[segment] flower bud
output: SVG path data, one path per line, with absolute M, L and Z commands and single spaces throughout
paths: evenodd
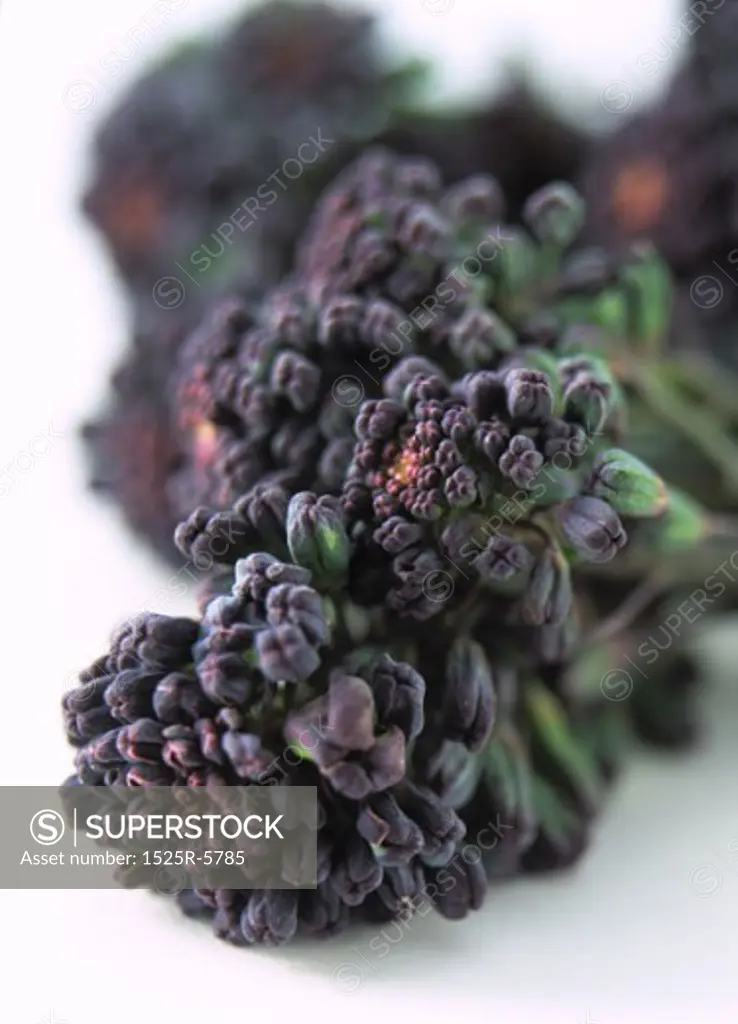
M 351 750 L 364 751 L 370 750 L 375 743 L 374 730 L 374 701 L 371 689 L 363 679 L 338 672 L 334 672 L 331 677 L 327 707 L 327 730 L 330 741 L 341 747 Z
M 443 711 L 443 737 L 463 743 L 470 751 L 478 751 L 485 743 L 493 725 L 496 703 L 491 670 L 482 646 L 471 640 L 459 639 L 454 644 L 448 657 L 446 679 L 446 692 Z
M 544 464 L 544 459 L 532 440 L 524 434 L 516 434 L 511 440 L 506 450 L 498 462 L 498 468 L 502 474 L 512 480 L 516 487 L 527 490 L 531 488 Z
M 290 502 L 287 515 L 287 540 L 291 556 L 296 563 L 310 570 L 319 582 L 339 583 L 345 576 L 350 555 L 350 544 L 337 502 L 329 497 L 317 497 L 308 491 L 294 496 Z
M 617 513 L 604 501 L 593 497 L 580 497 L 565 503 L 554 511 L 562 531 L 574 550 L 584 561 L 600 563 L 609 561 L 626 542 L 627 537 Z
M 584 219 L 584 205 L 582 199 L 574 189 L 566 183 L 553 183 L 540 189 L 528 198 L 523 209 L 523 219 L 541 242 L 551 242 L 563 248 L 569 245 L 576 237 L 581 229 Z
M 319 396 L 319 388 L 321 377 L 321 370 L 315 363 L 296 352 L 288 350 L 278 354 L 271 368 L 271 386 L 275 394 L 284 397 L 297 412 L 306 412 L 314 407 Z
M 614 391 L 609 381 L 592 373 L 584 371 L 576 374 L 564 393 L 565 410 L 564 415 L 566 419 L 581 423 L 588 435 L 596 435 L 601 432 L 614 404 Z
M 663 480 L 639 459 L 620 449 L 612 449 L 599 454 L 594 465 L 589 489 L 592 494 L 607 501 L 609 505 L 622 515 L 632 517 L 655 517 L 661 515 L 668 507 L 669 495 Z
M 483 368 L 492 364 L 499 355 L 514 350 L 516 343 L 515 332 L 497 314 L 490 310 L 472 309 L 466 311 L 453 326 L 450 335 L 450 349 L 469 369 Z
M 503 413 L 507 405 L 507 395 L 504 378 L 501 374 L 486 370 L 469 375 L 465 380 L 466 384 L 466 400 L 469 408 L 475 417 L 480 421 L 489 419 Z
M 462 858 L 453 862 L 451 867 L 438 869 L 428 868 L 427 875 L 429 885 L 436 889 L 435 880 L 451 876 L 455 884 L 447 888 L 441 889 L 435 899 L 436 909 L 446 918 L 452 920 L 461 920 L 472 910 L 479 909 L 483 904 L 487 888 L 487 879 L 481 861 L 466 861 Z
M 532 571 L 526 590 L 521 599 L 520 606 L 520 614 L 524 623 L 532 626 L 559 625 L 567 618 L 572 602 L 572 588 L 571 577 L 568 565 L 562 556 L 550 548 L 546 548 L 537 561 Z
M 300 627 L 285 624 L 277 627 L 263 630 L 256 634 L 257 662 L 263 676 L 271 682 L 299 682 L 307 680 L 320 665 L 320 658 L 315 647 L 309 643 Z
M 537 370 L 521 369 L 511 371 L 506 378 L 505 383 L 507 391 L 508 409 L 510 417 L 532 423 L 544 423 L 551 417 L 553 409 L 553 393 L 549 379 L 546 374 Z
M 505 215 L 505 198 L 499 183 L 495 178 L 485 174 L 477 174 L 451 187 L 444 198 L 443 208 L 453 222 L 460 224 L 497 221 Z
M 491 586 L 509 581 L 528 570 L 532 560 L 532 556 L 526 546 L 501 534 L 495 534 L 489 541 L 483 552 L 473 563 L 483 582 Z

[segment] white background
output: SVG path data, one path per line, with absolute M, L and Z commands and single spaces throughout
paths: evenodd
M 699 754 L 676 761 L 643 755 L 619 788 L 590 855 L 576 872 L 562 878 L 512 884 L 492 891 L 485 910 L 458 926 L 430 917 L 414 922 L 406 937 L 380 962 L 367 949 L 376 932 L 366 929 L 334 941 L 273 952 L 235 950 L 213 939 L 208 927 L 183 920 L 167 902 L 139 892 L 3 892 L 0 896 L 0 1020 L 14 1023 L 123 1024 L 301 1021 L 435 1019 L 481 1016 L 503 1022 L 727 1022 L 738 1020 L 738 866 L 726 848 L 738 835 L 734 666 L 729 665 L 709 705 L 709 741 Z M 39 433 L 51 429 L 54 446 L 13 482 L 0 501 L 3 720 L 0 747 L 0 784 L 50 784 L 66 775 L 72 760 L 63 740 L 58 701 L 78 670 L 103 650 L 112 625 L 143 607 L 187 613 L 190 602 L 164 599 L 168 574 L 131 540 L 109 508 L 86 496 L 76 427 L 103 395 L 105 376 L 126 344 L 126 326 L 101 250 L 77 217 L 75 202 L 84 177 L 84 142 L 122 83 L 102 77 L 99 63 L 155 7 L 152 0 L 0 0 L 0 471 L 14 463 Z M 645 102 L 657 86 L 636 60 L 659 47 L 666 75 L 680 58 L 686 36 L 667 42 L 677 5 L 666 0 L 555 0 L 426 0 L 373 0 L 385 17 L 386 36 L 398 52 L 426 54 L 440 63 L 438 95 L 466 94 L 496 80 L 503 56 L 513 52 L 532 57 L 549 94 L 569 103 L 577 118 L 607 126 L 624 106 Z M 137 67 L 170 40 L 238 9 L 230 0 L 189 0 L 157 35 L 142 36 Z M 723 664 L 716 639 L 702 644 L 718 678 Z M 74 112 L 80 95 L 91 96 L 86 109 Z

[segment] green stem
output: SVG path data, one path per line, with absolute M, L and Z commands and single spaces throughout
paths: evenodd
M 692 354 L 684 354 L 670 360 L 664 364 L 664 372 L 685 394 L 693 399 L 698 398 L 733 426 L 738 424 L 738 380 L 730 370 L 723 367 L 717 368 L 711 361 Z
M 611 640 L 627 630 L 633 623 L 637 616 L 651 604 L 665 588 L 665 581 L 659 573 L 654 573 L 636 586 L 615 611 L 601 622 L 588 638 L 588 642 L 596 644 Z
M 727 485 L 733 493 L 738 494 L 738 446 L 727 437 L 719 423 L 708 409 L 701 409 L 685 403 L 676 392 L 674 388 L 663 380 L 661 367 L 642 361 L 633 361 L 629 368 L 631 384 L 640 394 L 652 411 L 676 431 L 691 441 L 721 472 Z
M 706 539 L 725 539 L 738 542 L 738 517 L 726 515 L 718 515 L 708 514 L 706 517 Z

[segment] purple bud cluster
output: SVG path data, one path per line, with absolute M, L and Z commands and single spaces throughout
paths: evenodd
M 212 600 L 199 621 L 146 614 L 125 624 L 113 637 L 109 652 L 80 676 L 80 686 L 64 695 L 63 710 L 68 739 L 77 749 L 74 780 L 90 785 L 315 785 L 319 793 L 318 884 L 317 891 L 186 891 L 177 898 L 185 913 L 212 917 L 216 934 L 242 944 L 285 942 L 297 933 L 332 934 L 366 911 L 372 920 L 388 919 L 411 906 L 413 897 L 431 899 L 436 871 L 453 858 L 466 831 L 461 820 L 421 779 L 411 780 L 411 748 L 424 729 L 425 680 L 414 668 L 387 655 L 375 655 L 363 671 L 341 665 L 339 649 L 332 642 L 321 601 L 305 568 L 256 552 L 235 563 L 231 597 Z M 480 865 L 468 868 L 451 910 L 440 900 L 437 909 L 455 918 L 480 904 L 485 885 Z M 294 687 L 296 700 L 286 712 L 280 697 L 285 682 Z
M 393 582 L 386 600 L 402 614 L 421 620 L 449 611 L 449 604 L 432 593 L 434 579 L 447 576 L 460 599 L 467 595 L 469 579 L 480 579 L 498 592 L 509 580 L 529 581 L 520 601 L 510 599 L 513 621 L 522 613 L 523 621 L 548 623 L 566 618 L 571 602 L 570 588 L 563 582 L 556 587 L 557 597 L 542 589 L 542 574 L 549 589 L 554 586 L 551 570 L 537 568 L 552 561 L 551 544 L 541 546 L 540 527 L 555 532 L 576 559 L 586 562 L 609 562 L 628 538 L 617 512 L 604 501 L 587 493 L 592 484 L 584 468 L 597 439 L 589 437 L 577 408 L 566 401 L 568 376 L 581 380 L 564 360 L 559 379 L 538 370 L 517 368 L 472 372 L 454 382 L 428 364 L 413 377 L 411 357 L 397 366 L 397 377 L 406 382 L 400 399 L 386 398 L 365 401 L 356 418 L 355 431 L 358 438 L 343 489 L 343 503 L 349 521 L 385 566 Z M 566 469 L 566 489 L 555 502 L 544 497 L 557 469 Z M 563 416 L 555 414 L 554 392 L 563 391 Z M 601 405 L 600 423 L 606 419 L 607 405 Z M 394 378 L 386 390 L 397 395 Z
M 527 771 L 550 772 L 545 758 L 561 754 L 542 749 L 540 769 L 524 759 L 527 732 L 534 751 L 536 720 L 526 703 L 525 673 L 551 680 L 546 715 L 560 714 L 563 744 L 576 723 L 566 702 L 558 705 L 559 671 L 540 657 L 541 641 L 524 646 L 526 669 L 511 669 L 510 650 L 490 629 L 495 607 L 481 598 L 462 628 L 450 614 L 435 625 L 432 636 L 398 624 L 391 602 L 381 592 L 360 602 L 351 594 L 351 580 L 361 574 L 366 552 L 360 541 L 350 541 L 336 503 L 326 505 L 318 532 L 305 531 L 327 499 L 303 493 L 288 500 L 279 488 L 259 486 L 227 513 L 199 511 L 176 531 L 181 548 L 196 554 L 205 538 L 220 540 L 239 529 L 238 540 L 223 545 L 222 583 L 197 620 L 146 613 L 127 622 L 114 633 L 108 652 L 80 675 L 79 685 L 64 696 L 63 713 L 68 740 L 76 748 L 74 782 L 97 786 L 316 786 L 319 806 L 317 890 L 185 890 L 176 897 L 184 913 L 211 919 L 216 934 L 238 944 L 279 944 L 299 934 L 332 935 L 357 918 L 381 922 L 408 916 L 428 903 L 449 919 L 459 919 L 482 904 L 490 869 L 495 874 L 500 843 L 519 870 L 533 869 L 536 844 L 549 853 L 552 866 L 565 862 L 565 852 L 587 832 L 606 773 L 594 758 L 585 799 L 562 767 L 552 774 L 553 798 L 564 832 L 552 852 L 546 816 L 512 792 L 501 795 L 493 778 L 501 746 L 513 724 L 522 730 L 515 749 Z M 297 561 L 254 548 L 282 522 L 281 549 L 293 548 L 308 561 L 315 560 L 310 544 L 348 553 L 344 584 L 319 587 L 311 572 Z M 416 537 L 417 523 L 395 516 L 381 522 L 389 546 L 399 549 Z M 541 600 L 555 602 L 550 579 Z
M 145 614 L 124 626 L 62 704 L 67 734 L 76 749 L 75 780 L 97 786 L 308 785 L 319 794 L 318 887 L 314 892 L 189 890 L 177 896 L 184 913 L 211 918 L 216 934 L 238 944 L 279 944 L 299 934 L 332 935 L 354 919 L 384 921 L 407 916 L 425 899 L 452 920 L 480 907 L 488 878 L 568 865 L 582 852 L 617 761 L 619 707 L 582 686 L 577 672 L 599 622 L 588 588 L 647 520 L 655 538 L 669 507 L 669 493 L 655 473 L 619 447 L 623 396 L 601 355 L 575 346 L 568 301 L 592 296 L 597 259 L 558 280 L 550 266 L 565 256 L 581 224 L 581 203 L 569 186 L 550 186 L 525 203 L 526 229 L 505 226 L 503 192 L 494 178 L 479 174 L 448 189 L 431 161 L 370 151 L 340 174 L 316 205 L 290 275 L 252 307 L 237 297 L 215 304 L 182 349 L 172 428 L 179 454 L 166 480 L 166 494 L 184 515 L 174 537 L 181 555 L 209 574 L 197 620 Z

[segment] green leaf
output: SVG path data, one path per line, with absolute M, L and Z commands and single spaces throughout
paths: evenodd
M 610 701 L 604 701 L 597 707 L 588 710 L 585 722 L 576 731 L 578 737 L 604 772 L 613 771 L 619 766 L 629 739 L 629 731 L 627 726 L 624 706 Z M 641 688 L 636 686 L 633 695 Z M 603 675 L 597 678 L 602 681 Z
M 538 775 L 534 775 L 532 786 L 532 794 L 539 830 L 553 846 L 562 851 L 566 851 L 571 845 L 572 836 L 576 837 L 581 828 L 581 819 L 570 805 L 563 800 L 552 785 Z
M 536 818 L 533 800 L 533 774 L 525 746 L 519 734 L 511 726 L 507 725 L 495 733 L 483 754 L 485 782 L 490 792 L 491 802 L 498 809 L 501 820 L 507 824 L 515 824 L 521 835 L 521 844 L 526 845 L 534 836 L 536 825 Z
M 465 807 L 473 798 L 478 789 L 484 768 L 484 754 L 471 755 L 463 744 L 447 740 L 443 742 L 426 770 L 426 775 L 432 787 L 441 797 L 445 805 L 455 810 Z
M 558 699 L 541 682 L 529 681 L 524 688 L 525 702 L 531 729 L 531 750 L 534 767 L 563 786 L 579 811 L 591 814 L 599 804 L 601 792 L 601 777 L 596 763 L 589 752 L 580 742 L 571 728 L 565 711 Z

